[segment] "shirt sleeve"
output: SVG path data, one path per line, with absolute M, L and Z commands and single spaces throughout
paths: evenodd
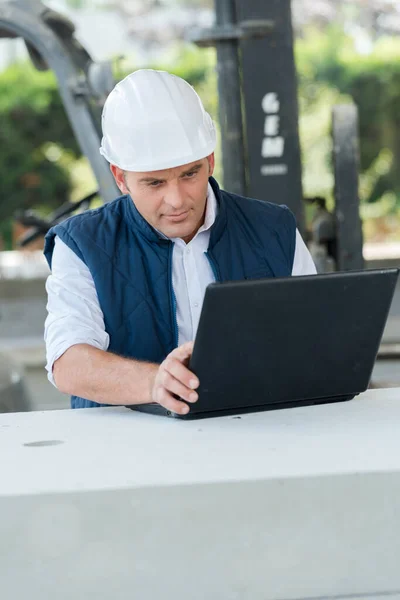
M 48 314 L 45 323 L 44 337 L 46 345 L 46 350 L 48 379 L 54 386 L 53 367 L 55 361 L 63 355 L 67 349 L 76 344 L 88 344 L 102 350 L 107 350 L 109 345 L 109 336 L 105 329 L 104 316 L 100 306 L 93 278 L 87 266 L 60 238 L 56 237 L 52 260 L 52 272 L 45 283 L 48 296 L 47 308 Z
M 296 242 L 295 253 L 292 271 L 292 276 L 312 275 L 316 275 L 317 271 L 314 263 L 310 253 L 299 231 L 296 229 Z

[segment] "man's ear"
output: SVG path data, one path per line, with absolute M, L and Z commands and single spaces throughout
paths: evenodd
M 120 168 L 115 165 L 111 164 L 110 165 L 110 169 L 113 175 L 117 185 L 120 190 L 123 194 L 129 194 L 129 191 L 126 184 L 125 175 L 124 171 Z
M 215 156 L 214 151 L 212 154 L 207 157 L 209 169 L 209 177 L 211 177 L 213 175 L 215 166 Z

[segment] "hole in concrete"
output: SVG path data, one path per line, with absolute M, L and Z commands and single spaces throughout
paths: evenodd
M 64 442 L 60 440 L 42 440 L 44 441 L 39 441 L 24 443 L 23 445 L 26 447 L 37 447 L 54 446 L 63 444 Z

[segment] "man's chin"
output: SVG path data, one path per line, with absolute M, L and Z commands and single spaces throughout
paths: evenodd
M 181 223 L 177 223 L 175 226 L 171 225 L 167 227 L 165 227 L 160 231 L 169 238 L 180 238 L 186 240 L 186 238 L 193 238 L 196 232 L 194 227 L 187 224 L 183 227 Z

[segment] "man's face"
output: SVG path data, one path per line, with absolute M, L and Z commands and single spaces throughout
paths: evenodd
M 169 238 L 181 238 L 187 243 L 192 239 L 204 221 L 207 194 L 208 178 L 212 175 L 214 168 L 214 153 L 205 158 L 179 167 L 150 172 L 124 172 L 118 167 L 111 165 L 111 169 L 121 193 L 130 195 L 137 209 L 146 221 Z

